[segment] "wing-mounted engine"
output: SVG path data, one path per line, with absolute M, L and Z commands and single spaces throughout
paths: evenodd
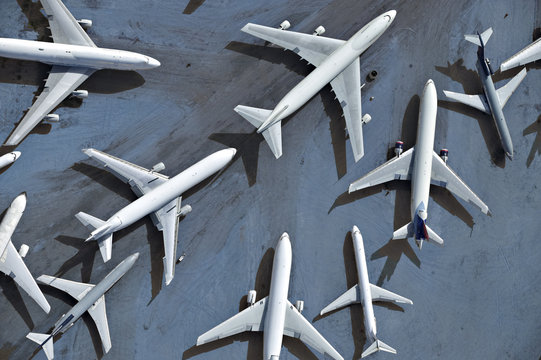
M 396 141 L 395 145 L 395 149 L 394 149 L 396 157 L 400 157 L 403 151 L 403 147 L 404 143 L 401 141 Z
M 86 19 L 80 19 L 76 21 L 78 22 L 78 24 L 85 30 L 87 30 L 91 28 L 93 24 L 92 20 Z
M 59 122 L 60 118 L 59 115 L 55 114 L 49 114 L 45 116 L 43 120 L 50 123 L 55 123 Z
M 164 170 L 165 168 L 165 166 L 163 162 L 160 162 L 156 164 L 151 168 L 151 172 L 155 172 L 157 173 Z
M 449 153 L 448 149 L 441 149 L 440 152 L 440 156 L 442 160 L 446 163 L 447 163 L 448 159 Z
M 256 300 L 257 293 L 256 290 L 250 290 L 247 295 L 247 303 L 251 306 L 255 304 Z
M 366 114 L 362 117 L 361 122 L 363 124 L 365 124 L 369 123 L 372 119 L 371 115 L 367 114 Z
M 29 246 L 25 244 L 22 244 L 19 250 L 19 255 L 22 257 L 20 258 L 25 258 L 29 250 Z
M 74 97 L 81 99 L 89 98 L 88 97 L 88 91 L 86 90 L 74 90 L 71 95 Z
M 300 312 L 298 313 L 302 313 L 302 312 L 304 308 L 304 301 L 300 300 L 297 300 L 295 306 L 295 308 Z
M 182 206 L 178 213 L 179 218 L 180 217 L 184 217 L 185 216 L 192 211 L 192 207 L 189 205 L 184 205 L 186 206 Z
M 279 29 L 284 30 L 285 30 L 289 29 L 291 25 L 289 21 L 288 20 L 284 20 L 279 26 Z
M 326 31 L 324 27 L 320 25 L 321 26 L 319 26 L 314 30 L 313 35 L 318 36 L 319 36 L 325 33 L 325 31 Z

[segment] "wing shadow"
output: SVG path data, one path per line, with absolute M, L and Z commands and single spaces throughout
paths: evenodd
M 541 114 L 536 121 L 523 130 L 523 137 L 532 134 L 536 134 L 535 138 L 527 158 L 526 164 L 528 168 L 529 168 L 535 158 L 536 155 L 541 155 Z
M 185 14 L 189 15 L 196 11 L 205 1 L 206 0 L 190 0 L 183 11 L 183 14 Z
M 1 273 L 0 278 L 0 288 L 5 297 L 11 305 L 14 308 L 25 323 L 29 330 L 32 330 L 35 326 L 28 310 L 25 304 L 21 294 L 14 280 L 10 277 Z M 31 301 L 35 301 L 28 295 L 27 295 Z

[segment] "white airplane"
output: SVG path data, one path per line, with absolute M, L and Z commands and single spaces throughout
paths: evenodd
M 358 278 L 358 283 L 343 294 L 321 311 L 320 316 L 348 305 L 361 303 L 363 308 L 364 318 L 365 333 L 372 343 L 367 350 L 362 353 L 361 357 L 365 357 L 377 351 L 384 351 L 396 354 L 396 350 L 378 339 L 376 323 L 373 308 L 373 301 L 383 301 L 410 304 L 414 304 L 411 300 L 374 285 L 369 282 L 366 260 L 362 235 L 357 227 L 353 225 L 352 234 L 355 256 Z
M 169 180 L 167 176 L 158 173 L 166 167 L 161 162 L 157 164 L 150 170 L 141 167 L 94 149 L 84 149 L 84 153 L 102 163 L 118 178 L 131 186 L 132 190 L 139 198 L 114 214 L 106 221 L 97 218 L 82 212 L 75 215 L 80 222 L 93 230 L 86 241 L 97 240 L 104 262 L 110 260 L 112 252 L 112 239 L 113 233 L 122 229 L 150 214 L 154 224 L 159 231 L 163 231 L 165 256 L 164 258 L 165 284 L 168 285 L 174 277 L 174 266 L 177 259 L 176 255 L 178 234 L 178 218 L 187 215 L 192 209 L 190 205 L 181 206 L 182 194 L 186 191 L 220 170 L 234 157 L 237 149 L 229 148 L 213 153 Z
M 42 275 L 37 279 L 42 283 L 54 287 L 69 294 L 79 302 L 75 305 L 56 322 L 54 328 L 50 334 L 46 334 L 30 332 L 26 337 L 31 340 L 39 344 L 43 349 L 48 360 L 54 359 L 53 339 L 57 334 L 66 332 L 87 311 L 95 323 L 95 324 L 101 339 L 105 354 L 112 348 L 107 318 L 105 304 L 105 293 L 133 266 L 140 253 L 135 253 L 124 260 L 118 265 L 101 281 L 96 285 L 85 283 L 81 283 L 46 275 Z
M 297 338 L 318 351 L 335 359 L 344 359 L 301 314 L 304 306 L 303 301 L 298 301 L 294 307 L 287 299 L 292 259 L 291 244 L 287 233 L 283 233 L 276 247 L 273 263 L 269 296 L 256 302 L 256 290 L 249 290 L 247 301 L 251 306 L 198 337 L 197 346 L 246 331 L 263 331 L 263 342 L 264 360 L 278 360 L 281 352 L 283 335 Z
M 16 39 L 0 38 L 0 56 L 24 60 L 36 61 L 52 65 L 51 70 L 45 84 L 45 88 L 13 132 L 6 141 L 4 145 L 17 145 L 39 123 L 43 120 L 54 122 L 59 122 L 59 115 L 49 113 L 67 97 L 71 95 L 80 98 L 85 98 L 89 95 L 87 90 L 76 90 L 91 74 L 100 69 L 133 70 L 156 68 L 161 65 L 158 61 L 145 55 L 127 51 L 98 48 L 85 32 L 83 27 L 87 28 L 92 25 L 92 21 L 86 19 L 76 20 L 60 0 L 40 0 L 48 19 L 52 36 L 54 43 Z
M 245 32 L 295 52 L 302 58 L 314 65 L 316 69 L 291 90 L 283 98 L 273 110 L 262 109 L 239 105 L 234 110 L 242 116 L 257 128 L 257 133 L 262 133 L 275 157 L 279 158 L 282 154 L 281 121 L 296 111 L 314 96 L 325 86 L 330 82 L 333 90 L 343 110 L 355 161 L 363 157 L 364 153 L 362 125 L 368 123 L 371 119 L 370 115 L 362 116 L 361 108 L 360 55 L 383 34 L 393 21 L 397 13 L 394 9 L 379 16 L 367 24 L 347 41 L 317 36 L 326 30 L 320 25 L 312 35 L 294 32 L 284 31 L 290 27 L 290 23 L 286 20 L 277 29 L 249 23 L 241 29 Z
M 518 52 L 503 62 L 500 67 L 501 72 L 518 66 L 525 65 L 531 62 L 541 59 L 541 38 L 535 41 Z
M 436 123 L 437 107 L 437 97 L 435 85 L 432 80 L 428 80 L 423 90 L 419 112 L 419 119 L 417 133 L 417 145 L 402 154 L 402 142 L 398 141 L 395 150 L 397 156 L 387 162 L 351 184 L 349 188 L 349 193 L 371 186 L 394 180 L 411 180 L 412 193 L 411 208 L 411 217 L 412 221 L 393 233 L 393 239 L 398 239 L 414 237 L 419 248 L 422 247 L 423 240 L 432 241 L 443 247 L 443 239 L 426 225 L 430 184 L 438 185 L 445 188 L 454 194 L 478 207 L 483 213 L 488 214 L 490 208 L 447 166 L 448 150 L 442 149 L 439 157 L 433 150 Z
M 0 271 L 9 276 L 32 297 L 45 312 L 49 314 L 50 306 L 25 264 L 23 260 L 30 248 L 24 244 L 22 244 L 18 253 L 10 239 L 15 230 L 22 216 L 26 206 L 26 194 L 22 193 L 14 199 L 4 216 L 0 225 Z
M 0 169 L 9 165 L 13 163 L 20 157 L 21 153 L 22 152 L 16 151 L 14 151 L 1 156 L 0 157 Z

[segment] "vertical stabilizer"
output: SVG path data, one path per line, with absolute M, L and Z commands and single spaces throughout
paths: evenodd
M 361 357 L 363 358 L 376 352 L 381 351 L 390 352 L 388 353 L 397 354 L 396 350 L 388 345 L 377 339 L 370 345 L 370 347 L 365 350 L 362 354 Z
M 42 348 L 48 360 L 54 359 L 53 339 L 52 335 L 46 334 L 37 333 L 29 332 L 26 337 L 31 340 L 39 344 Z

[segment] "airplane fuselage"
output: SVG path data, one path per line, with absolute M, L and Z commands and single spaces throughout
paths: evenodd
M 236 153 L 236 149 L 223 149 L 208 156 L 167 181 L 161 185 L 150 191 L 120 210 L 108 219 L 104 225 L 94 231 L 91 236 L 95 239 L 100 238 L 129 226 L 140 219 L 160 209 L 172 200 L 178 197 L 186 191 L 220 170 L 228 163 L 229 163 Z
M 503 109 L 501 104 L 491 76 L 491 73 L 486 63 L 486 60 L 481 52 L 478 56 L 477 67 L 479 76 L 481 80 L 485 97 L 486 99 L 499 136 L 506 156 L 512 160 L 513 156 L 513 146 L 511 136 L 503 113 Z
M 21 153 L 18 151 L 13 151 L 15 152 L 8 153 L 4 155 L 0 156 L 0 169 L 9 165 L 13 163 L 19 158 Z
M 5 38 L 0 38 L 0 56 L 2 57 L 41 62 L 52 65 L 58 65 L 72 67 L 80 67 L 98 69 L 137 70 L 154 68 L 160 65 L 158 61 L 150 57 L 138 53 L 127 51 L 84 46 L 45 42 Z
M 289 285 L 290 274 L 292 259 L 292 253 L 290 241 L 288 236 L 285 232 L 281 237 L 276 248 L 273 263 L 267 311 L 265 316 L 263 352 L 264 352 L 264 360 L 271 360 L 271 357 L 279 357 L 281 351 L 285 319 L 288 302 L 287 298 Z
M 366 25 L 341 46 L 332 53 L 328 57 L 297 85 L 287 93 L 284 97 L 276 106 L 265 122 L 261 126 L 257 132 L 260 133 L 264 131 L 274 124 L 282 120 L 296 111 L 301 107 L 337 76 L 379 38 L 391 24 L 393 18 L 386 13 L 374 19 Z

